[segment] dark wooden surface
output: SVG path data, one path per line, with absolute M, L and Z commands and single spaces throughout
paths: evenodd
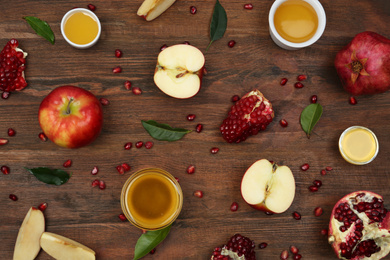
M 7 137 L 7 129 L 11 127 L 18 131 L 8 144 L 0 147 L 0 164 L 11 167 L 11 175 L 0 175 L 0 237 L 1 259 L 12 259 L 14 245 L 20 225 L 29 207 L 45 202 L 49 205 L 45 213 L 47 230 L 76 240 L 95 250 L 99 259 L 132 259 L 135 243 L 142 232 L 129 223 L 120 221 L 117 216 L 121 213 L 120 194 L 123 183 L 134 172 L 146 167 L 160 167 L 178 177 L 184 193 L 184 206 L 167 239 L 159 245 L 154 255 L 149 255 L 144 259 L 208 259 L 214 247 L 222 245 L 236 232 L 252 238 L 257 243 L 266 242 L 270 245 L 264 250 L 257 250 L 257 259 L 279 259 L 280 252 L 292 245 L 298 246 L 304 259 L 336 259 L 325 237 L 320 234 L 320 230 L 327 227 L 331 210 L 336 201 L 347 193 L 359 190 L 371 190 L 384 196 L 386 206 L 390 206 L 389 171 L 390 144 L 389 127 L 390 109 L 389 92 L 380 95 L 359 97 L 357 106 L 348 105 L 349 95 L 343 90 L 333 65 L 335 54 L 359 32 L 371 30 L 390 38 L 390 5 L 388 0 L 337 0 L 321 0 L 327 15 L 327 26 L 322 38 L 313 46 L 297 51 L 286 51 L 276 46 L 268 35 L 268 11 L 273 1 L 253 1 L 254 10 L 243 10 L 244 1 L 221 1 L 228 14 L 228 27 L 223 39 L 216 41 L 205 55 L 208 75 L 204 77 L 202 90 L 194 97 L 187 100 L 179 100 L 166 96 L 153 83 L 154 68 L 159 49 L 164 44 L 171 45 L 187 41 L 204 51 L 208 44 L 209 24 L 215 1 L 178 1 L 167 11 L 153 22 L 146 22 L 135 14 L 142 0 L 132 1 L 113 0 L 92 2 L 97 6 L 96 12 L 102 23 L 102 34 L 98 44 L 87 50 L 76 50 L 66 43 L 60 32 L 60 22 L 64 14 L 73 7 L 86 7 L 87 2 L 75 1 L 2 1 L 0 15 L 0 45 L 4 46 L 9 39 L 18 38 L 21 48 L 28 52 L 26 76 L 29 84 L 24 91 L 12 94 L 8 100 L 0 100 L 0 137 Z M 110 99 L 110 105 L 104 107 L 104 126 L 100 136 L 92 145 L 76 150 L 61 148 L 50 142 L 41 142 L 37 135 L 40 131 L 37 115 L 40 102 L 55 87 L 69 84 L 89 89 L 95 96 Z M 269 216 L 248 206 L 240 196 L 240 181 L 246 169 L 255 161 L 264 158 L 290 166 L 296 178 L 296 195 L 292 205 L 284 214 Z M 254 88 L 258 88 L 271 100 L 276 111 L 274 121 L 266 131 L 239 144 L 228 144 L 221 137 L 219 127 L 231 105 L 230 98 L 235 94 L 242 95 Z M 337 143 L 342 131 L 353 124 L 371 128 L 379 138 L 380 150 L 376 159 L 367 166 L 356 166 L 346 163 L 339 153 Z M 198 122 L 204 124 L 204 130 L 199 134 L 194 132 L 179 141 L 170 143 L 157 141 L 151 150 L 132 148 L 129 152 L 123 149 L 123 143 L 152 140 L 139 121 L 153 119 L 178 127 L 193 129 Z M 59 169 L 68 158 L 74 160 L 69 172 L 74 173 L 68 183 L 59 187 L 45 185 L 26 172 L 23 167 L 47 166 Z M 314 93 L 324 108 L 324 113 L 309 140 L 299 126 L 299 115 Z M 22 17 L 27 15 L 36 16 L 50 23 L 56 37 L 56 44 L 52 45 L 34 33 Z M 103 191 L 89 185 L 96 178 L 89 173 L 95 165 L 101 170 L 96 177 L 105 181 L 108 187 Z M 136 96 L 123 88 L 125 79 L 144 90 L 142 96 Z M 298 73 L 309 75 L 304 88 L 296 89 L 292 86 Z M 323 186 L 318 193 L 310 193 L 307 188 L 315 178 L 322 180 Z M 132 170 L 121 177 L 114 167 L 124 162 L 130 163 Z M 313 209 L 319 206 L 325 210 L 321 217 L 313 217 Z M 193 176 L 186 173 L 186 167 L 191 164 L 196 165 L 196 172 Z M 326 166 L 332 166 L 334 170 L 324 177 L 319 172 Z M 239 211 L 232 213 L 229 208 L 233 201 L 239 202 Z M 112 74 L 111 69 L 119 64 L 123 69 L 122 74 Z M 299 222 L 290 216 L 293 211 L 301 212 L 302 218 Z M 120 60 L 113 55 L 117 47 L 125 53 Z M 204 196 L 201 200 L 191 194 L 196 190 L 203 190 Z M 299 165 L 309 163 L 311 167 L 307 172 L 299 171 Z M 195 113 L 198 117 L 192 122 L 185 120 L 188 113 Z M 277 121 L 283 118 L 289 122 L 288 128 L 282 128 Z M 281 77 L 287 77 L 290 81 L 283 88 L 279 84 Z M 233 49 L 227 48 L 227 42 L 233 38 L 237 43 Z M 213 156 L 209 151 L 211 147 L 220 147 L 220 152 Z M 198 9 L 197 15 L 191 15 L 189 9 L 194 4 Z M 19 199 L 16 203 L 8 198 L 10 193 L 16 194 Z M 41 251 L 37 259 L 52 259 Z

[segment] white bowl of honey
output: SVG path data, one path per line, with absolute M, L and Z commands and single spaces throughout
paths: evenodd
M 62 19 L 61 24 L 61 32 L 65 40 L 72 46 L 76 48 L 83 49 L 88 48 L 92 46 L 97 42 L 100 37 L 101 33 L 101 25 L 99 20 L 95 13 L 87 9 L 83 8 L 76 8 L 67 12 Z
M 317 41 L 322 35 L 325 29 L 326 23 L 326 15 L 321 3 L 317 0 L 275 0 L 269 12 L 269 28 L 271 37 L 276 44 L 280 47 L 289 50 L 297 50 L 311 45 Z

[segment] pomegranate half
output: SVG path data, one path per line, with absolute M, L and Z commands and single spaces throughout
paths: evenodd
M 389 253 L 390 249 L 390 214 L 384 206 L 382 196 L 369 191 L 358 191 L 347 195 L 337 202 L 332 211 L 329 227 L 329 235 L 328 239 L 339 259 L 351 259 L 356 260 L 361 259 L 374 260 L 381 259 Z

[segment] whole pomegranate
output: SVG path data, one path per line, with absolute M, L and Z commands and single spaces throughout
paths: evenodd
M 390 214 L 383 204 L 383 200 L 381 196 L 369 191 L 358 191 L 347 195 L 337 202 L 332 211 L 329 227 L 329 235 L 328 239 L 339 259 L 351 259 L 355 260 L 362 259 L 367 259 L 374 260 L 381 259 L 389 253 L 390 249 Z
M 340 51 L 337 53 L 335 60 L 335 67 L 344 87 L 344 89 L 353 95 L 368 95 L 386 92 L 390 87 L 390 40 L 374 32 L 365 31 L 356 35 L 351 42 Z
M 235 234 L 235 235 L 231 237 L 229 241 L 224 245 L 220 247 L 215 248 L 211 257 L 211 260 L 256 260 L 255 252 L 254 250 L 255 246 L 255 242 L 246 237 L 239 234 Z

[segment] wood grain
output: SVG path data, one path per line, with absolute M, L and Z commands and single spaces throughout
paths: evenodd
M 304 259 L 337 259 L 320 230 L 327 227 L 332 207 L 344 194 L 358 190 L 371 190 L 384 196 L 386 205 L 390 207 L 389 171 L 390 143 L 389 128 L 390 109 L 389 92 L 380 95 L 359 97 L 357 106 L 348 105 L 349 95 L 343 90 L 333 65 L 335 54 L 359 32 L 371 30 L 390 38 L 390 6 L 388 0 L 333 1 L 321 0 L 327 15 L 327 25 L 323 37 L 313 46 L 297 51 L 286 51 L 276 46 L 268 35 L 268 11 L 273 1 L 253 1 L 254 10 L 244 10 L 242 1 L 221 1 L 228 15 L 228 27 L 224 37 L 213 44 L 205 55 L 208 74 L 204 77 L 202 90 L 194 97 L 187 100 L 174 99 L 163 94 L 153 83 L 154 68 L 159 49 L 164 44 L 171 45 L 187 41 L 204 51 L 209 43 L 208 32 L 214 1 L 178 1 L 154 22 L 147 22 L 137 17 L 136 12 L 142 1 L 95 1 L 96 12 L 102 23 L 103 32 L 98 44 L 87 50 L 77 50 L 67 44 L 60 34 L 60 22 L 64 14 L 73 7 L 86 7 L 87 3 L 76 1 L 22 1 L 2 1 L 0 15 L 0 45 L 4 46 L 9 39 L 18 38 L 21 48 L 28 52 L 26 76 L 29 86 L 21 92 L 12 94 L 8 100 L 0 100 L 0 137 L 7 137 L 7 129 L 13 127 L 17 133 L 7 145 L 0 147 L 0 165 L 9 165 L 12 174 L 0 176 L 0 240 L 2 259 L 12 259 L 14 245 L 19 227 L 29 207 L 45 202 L 49 205 L 45 213 L 47 230 L 76 240 L 95 250 L 99 259 L 132 259 L 135 243 L 142 232 L 129 223 L 120 221 L 117 216 L 121 213 L 119 197 L 123 183 L 135 171 L 148 167 L 160 167 L 178 177 L 184 193 L 184 206 L 168 237 L 157 249 L 155 255 L 149 255 L 144 259 L 209 259 L 214 247 L 222 245 L 236 232 L 252 238 L 257 243 L 266 242 L 270 245 L 264 250 L 257 249 L 257 259 L 279 259 L 280 252 L 293 244 L 299 248 Z M 94 143 L 86 147 L 75 150 L 61 148 L 50 142 L 41 142 L 38 136 L 40 129 L 37 117 L 40 102 L 55 87 L 70 84 L 88 89 L 98 97 L 110 99 L 110 105 L 104 107 L 104 125 L 102 133 Z M 268 216 L 247 206 L 240 195 L 240 182 L 245 170 L 253 163 L 262 157 L 290 167 L 295 175 L 297 190 L 293 206 L 284 214 Z M 257 87 L 272 103 L 276 112 L 274 121 L 266 131 L 239 144 L 228 144 L 220 137 L 219 126 L 231 105 L 230 99 L 234 94 L 241 95 Z M 377 158 L 367 166 L 354 166 L 344 161 L 338 151 L 337 142 L 342 131 L 352 125 L 363 125 L 374 131 L 379 139 L 380 151 Z M 152 139 L 142 127 L 141 120 L 156 120 L 178 127 L 193 129 L 197 123 L 205 124 L 202 133 L 193 132 L 181 140 L 171 143 L 153 140 L 155 144 L 151 150 L 132 148 L 129 152 L 122 148 L 126 142 L 148 141 Z M 73 159 L 71 180 L 66 185 L 55 187 L 43 184 L 22 168 L 43 166 L 60 168 L 67 159 Z M 324 108 L 324 114 L 315 128 L 311 138 L 307 139 L 299 124 L 299 115 L 314 93 Z M 56 36 L 56 42 L 53 46 L 36 34 L 21 17 L 28 15 L 40 17 L 50 24 Z M 96 178 L 89 173 L 95 165 L 101 170 L 96 177 L 106 181 L 107 187 L 104 191 L 91 187 L 91 181 Z M 122 86 L 126 79 L 143 90 L 142 96 L 134 96 Z M 130 163 L 132 171 L 120 177 L 114 167 L 124 162 Z M 323 186 L 315 195 L 306 189 L 314 179 L 322 179 Z M 298 74 L 308 74 L 304 89 L 295 89 L 293 85 Z M 322 217 L 314 217 L 313 211 L 318 205 L 325 209 Z M 188 175 L 185 170 L 190 163 L 196 165 L 196 174 Z M 320 170 L 331 165 L 334 170 L 325 176 L 320 176 Z M 298 222 L 290 216 L 293 211 L 301 212 L 303 218 Z M 123 69 L 122 74 L 112 74 L 111 69 L 119 64 Z M 239 210 L 233 213 L 229 209 L 233 201 L 239 202 Z M 188 122 L 185 116 L 191 112 L 197 115 L 196 121 Z M 310 163 L 310 171 L 302 172 L 298 167 L 304 163 Z M 198 189 L 205 191 L 201 200 L 191 194 Z M 118 60 L 113 53 L 118 47 L 125 55 Z M 290 122 L 287 128 L 280 127 L 278 121 L 283 118 Z M 281 77 L 287 77 L 290 81 L 283 88 L 279 84 Z M 220 147 L 220 152 L 213 156 L 209 151 L 211 147 Z M 237 43 L 233 49 L 228 48 L 227 42 L 233 38 Z M 193 4 L 199 10 L 194 16 L 188 11 Z M 16 203 L 8 198 L 10 193 L 16 194 L 19 199 Z M 52 259 L 42 251 L 36 259 Z

